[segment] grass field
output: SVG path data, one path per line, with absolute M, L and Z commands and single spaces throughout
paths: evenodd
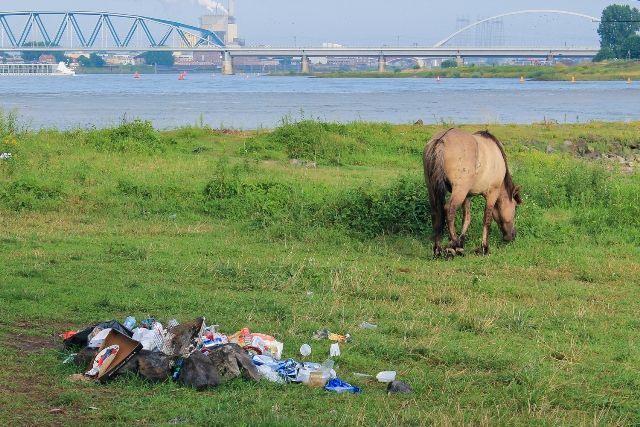
M 517 78 L 523 77 L 528 80 L 549 81 L 569 81 L 574 77 L 579 81 L 625 80 L 630 79 L 634 81 L 640 80 L 640 61 L 620 61 L 607 63 L 584 63 L 573 66 L 569 66 L 561 64 L 553 66 L 466 66 L 450 68 L 441 68 L 426 70 L 408 70 L 396 71 L 392 70 L 382 73 L 376 71 L 362 72 L 313 73 L 318 77 L 347 77 L 396 78 L 400 77 L 411 78 L 435 78 L 439 76 L 443 78 Z
M 640 173 L 623 171 L 615 162 L 583 159 L 583 153 L 615 153 L 628 159 L 639 154 L 640 123 L 597 123 L 577 125 L 490 126 L 490 130 L 504 141 L 516 183 L 523 186 L 525 202 L 518 211 L 519 238 L 505 246 L 494 226 L 489 257 L 469 256 L 448 261 L 431 259 L 427 200 L 421 174 L 421 151 L 437 127 L 363 123 L 333 124 L 308 121 L 284 124 L 273 131 L 239 132 L 193 127 L 160 133 L 141 121 L 106 130 L 32 131 L 22 129 L 13 117 L 0 116 L 0 152 L 12 152 L 12 158 L 0 162 L 0 417 L 5 425 L 99 424 L 282 425 L 362 424 L 517 425 L 631 425 L 640 423 L 640 190 Z M 310 343 L 319 362 L 328 355 L 329 343 L 311 341 L 312 333 L 321 327 L 354 336 L 335 363 L 340 377 L 365 389 L 361 395 L 336 395 L 298 385 L 253 384 L 239 380 L 202 394 L 170 384 L 151 384 L 134 377 L 122 377 L 106 386 L 72 383 L 56 333 L 127 315 L 186 320 L 202 315 L 229 334 L 245 326 L 274 335 L 285 343 L 285 357 L 297 357 L 300 344 Z M 391 369 L 416 390 L 411 396 L 387 396 L 384 386 L 352 376 L 353 372 L 375 373 Z M 469 245 L 479 245 L 482 201 L 476 200 Z M 380 325 L 375 331 L 357 328 L 362 320 Z

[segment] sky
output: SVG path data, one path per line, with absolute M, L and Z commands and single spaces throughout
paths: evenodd
M 325 42 L 337 43 L 353 46 L 410 45 L 430 46 L 457 29 L 457 18 L 466 18 L 473 22 L 480 18 L 523 9 L 557 9 L 583 13 L 597 17 L 605 7 L 614 2 L 598 0 L 540 0 L 536 1 L 508 0 L 501 1 L 453 0 L 437 1 L 417 0 L 237 0 L 237 13 L 240 35 L 250 45 L 292 46 L 315 45 Z M 206 13 L 207 9 L 200 4 L 212 0 L 1 0 L 0 7 L 3 11 L 28 10 L 100 10 L 143 15 L 173 20 L 197 26 L 199 16 Z M 541 28 L 542 23 L 529 29 L 529 33 L 540 31 L 548 37 L 564 37 L 564 33 L 575 33 L 587 38 L 593 34 L 594 46 L 597 42 L 597 37 L 594 33 L 595 25 L 583 20 L 567 17 L 556 20 L 554 26 Z M 640 6 L 640 0 L 617 0 L 616 3 Z M 508 29 L 509 35 L 515 44 L 517 37 Z M 518 18 L 512 18 L 512 28 L 519 23 Z

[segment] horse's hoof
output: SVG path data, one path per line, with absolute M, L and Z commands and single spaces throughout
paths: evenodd
M 478 255 L 484 256 L 489 254 L 489 248 L 487 247 L 482 246 L 475 250 L 475 253 Z
M 455 249 L 455 252 L 457 256 L 464 256 L 465 254 L 464 248 L 460 247 L 459 247 Z
M 446 251 L 446 257 L 449 258 L 454 258 L 456 255 L 456 250 L 452 248 L 447 248 Z

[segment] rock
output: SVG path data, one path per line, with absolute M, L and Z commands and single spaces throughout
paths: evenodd
M 317 163 L 315 162 L 306 162 L 305 165 L 306 168 L 317 168 Z
M 547 145 L 546 150 L 547 153 L 551 153 L 555 152 L 555 148 L 553 146 L 549 145 Z
M 412 388 L 404 382 L 396 380 L 390 383 L 389 384 L 387 388 L 388 393 L 393 394 L 408 394 L 413 392 Z
M 193 321 L 181 324 L 169 330 L 169 333 L 173 335 L 170 341 L 169 348 L 164 351 L 168 354 L 176 356 L 180 355 L 185 356 L 189 355 L 195 347 L 194 341 L 198 336 L 205 318 L 200 317 Z
M 570 148 L 574 147 L 574 143 L 573 142 L 569 140 L 565 140 L 563 144 L 563 145 L 566 149 L 570 149 Z
M 222 381 L 216 367 L 210 358 L 197 350 L 184 360 L 184 364 L 180 372 L 179 382 L 185 386 L 192 387 L 200 391 L 220 385 Z
M 160 352 L 153 352 L 146 350 L 142 350 L 130 360 L 120 369 L 119 373 L 132 372 L 137 373 L 143 377 L 151 381 L 162 382 L 171 378 L 177 357 L 169 356 Z
M 244 379 L 259 381 L 261 376 L 257 368 L 253 363 L 249 354 L 236 344 L 226 344 L 212 348 L 208 356 L 222 377 L 226 380 L 237 377 L 242 375 Z

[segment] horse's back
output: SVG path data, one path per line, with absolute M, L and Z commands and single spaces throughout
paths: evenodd
M 491 188 L 499 187 L 504 180 L 507 169 L 506 164 L 506 160 L 498 140 L 490 134 L 481 132 L 473 135 L 473 138 L 477 141 L 478 151 L 477 176 L 473 186 L 470 191 L 475 194 L 481 194 Z
M 477 161 L 477 144 L 472 135 L 459 129 L 451 129 L 443 138 L 443 151 L 444 169 L 449 181 L 452 186 L 461 185 L 465 185 L 474 179 L 475 172 L 475 168 Z

